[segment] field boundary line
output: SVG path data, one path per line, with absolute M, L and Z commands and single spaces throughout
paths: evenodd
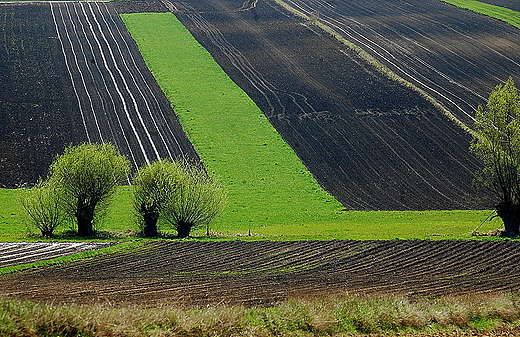
M 331 27 L 319 21 L 319 17 L 307 14 L 293 7 L 284 1 L 282 0 L 272 0 L 276 3 L 288 11 L 301 18 L 307 20 L 333 37 L 337 40 L 357 53 L 360 57 L 366 61 L 382 74 L 402 85 L 415 91 L 427 100 L 451 120 L 465 131 L 472 135 L 474 134 L 471 128 L 469 127 L 460 120 L 446 108 L 423 90 L 395 73 L 381 63 L 360 47 L 347 39 Z
M 519 29 L 520 29 L 520 12 L 509 8 L 490 4 L 483 2 L 475 0 L 439 0 L 447 4 L 455 6 L 459 8 L 466 9 L 482 15 L 497 19 Z

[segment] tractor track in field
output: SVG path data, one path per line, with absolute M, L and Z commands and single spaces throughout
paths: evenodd
M 161 241 L 145 243 L 136 249 L 101 255 L 88 259 L 22 271 L 0 277 L 0 297 L 43 302 L 78 304 L 103 303 L 151 306 L 161 304 L 175 304 L 193 306 L 221 303 L 251 305 L 267 305 L 293 298 L 317 298 L 352 293 L 375 294 L 403 294 L 409 296 L 434 296 L 513 292 L 520 290 L 517 280 L 520 275 L 520 243 L 508 241 L 306 241 L 284 242 L 267 241 L 253 242 L 232 241 L 226 242 L 195 242 Z

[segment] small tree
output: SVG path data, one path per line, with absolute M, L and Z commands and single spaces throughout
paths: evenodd
M 515 236 L 519 234 L 520 226 L 520 122 L 520 96 L 511 76 L 504 85 L 498 85 L 490 95 L 485 107 L 479 106 L 476 113 L 475 136 L 471 144 L 470 149 L 483 159 L 485 166 L 478 176 L 478 181 L 488 190 L 492 193 L 495 199 L 495 208 L 499 217 L 503 219 L 506 235 Z
M 218 183 L 212 178 L 207 173 L 201 165 L 193 165 L 186 161 L 176 161 L 177 171 L 176 175 L 179 179 L 175 192 L 164 208 L 162 215 L 165 220 L 178 231 L 178 237 L 183 238 L 188 237 L 192 229 L 209 224 L 209 222 L 222 212 L 226 199 L 224 191 Z
M 40 230 L 43 237 L 53 237 L 55 229 L 64 222 L 65 216 L 63 210 L 60 206 L 59 197 L 59 193 L 55 186 L 47 184 L 41 180 L 37 185 L 29 190 L 22 201 L 23 206 L 29 215 L 34 226 Z
M 70 146 L 66 148 L 64 154 L 56 157 L 50 168 L 49 183 L 57 188 L 61 205 L 68 215 L 76 219 L 79 236 L 90 236 L 94 234 L 93 225 L 95 218 L 99 218 L 107 208 L 109 199 L 115 191 L 118 185 L 128 176 L 130 169 L 130 164 L 127 158 L 119 154 L 113 144 L 100 144 L 86 143 L 78 146 Z
M 134 188 L 134 208 L 143 227 L 142 230 L 143 235 L 149 237 L 154 237 L 158 235 L 157 223 L 159 218 L 165 207 L 172 198 L 181 178 L 178 164 L 174 163 L 167 159 L 163 159 L 140 168 L 133 180 Z

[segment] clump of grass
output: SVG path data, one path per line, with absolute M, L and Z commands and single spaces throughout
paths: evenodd
M 377 333 L 430 332 L 451 332 L 456 333 L 512 330 L 517 331 L 520 320 L 520 309 L 518 305 L 518 294 L 502 295 L 479 295 L 460 297 L 446 297 L 435 299 L 412 299 L 401 296 L 370 296 L 350 295 L 339 298 L 312 300 L 291 300 L 271 307 L 217 306 L 191 309 L 168 306 L 149 308 L 102 305 L 78 306 L 59 306 L 4 300 L 0 302 L 0 336 L 127 336 L 131 337 L 152 336 L 338 336 Z

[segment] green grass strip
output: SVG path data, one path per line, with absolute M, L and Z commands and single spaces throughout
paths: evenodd
M 489 4 L 474 0 L 440 0 L 442 1 L 456 6 L 462 8 L 468 9 L 478 13 L 492 17 L 506 22 L 520 29 L 520 12 L 510 9 L 494 5 Z
M 150 69 L 165 93 L 174 106 L 185 130 L 208 169 L 218 177 L 228 192 L 229 202 L 226 212 L 219 220 L 217 226 L 243 228 L 261 226 L 277 226 L 292 223 L 308 223 L 332 218 L 343 206 L 322 189 L 296 155 L 275 130 L 264 115 L 246 93 L 235 84 L 181 23 L 170 13 L 144 13 L 138 14 L 126 14 L 122 16 Z
M 476 238 L 469 235 L 483 221 L 490 215 L 491 210 L 458 210 L 454 211 L 344 211 L 331 212 L 309 221 L 302 222 L 294 221 L 290 223 L 255 226 L 231 224 L 221 224 L 219 231 L 228 236 L 206 238 L 204 229 L 192 233 L 196 240 L 228 240 L 232 239 L 249 240 L 339 240 L 347 239 L 360 240 L 409 239 L 465 239 Z M 0 189 L 0 241 L 42 241 L 37 236 L 27 237 L 27 225 L 29 219 L 22 206 L 20 201 L 25 191 L 24 189 Z M 116 193 L 106 218 L 100 225 L 100 230 L 123 235 L 105 239 L 110 241 L 136 239 L 131 237 L 124 237 L 124 233 L 133 228 L 135 231 L 131 199 L 132 186 L 121 186 Z M 499 217 L 484 223 L 479 229 L 479 233 L 486 233 L 504 227 Z M 60 234 L 69 228 L 65 226 L 56 231 L 57 236 L 56 241 L 84 241 L 84 239 L 65 237 Z M 249 228 L 253 236 L 247 236 Z M 32 233 L 38 233 L 36 229 L 32 229 Z M 212 225 L 212 232 L 216 229 Z

